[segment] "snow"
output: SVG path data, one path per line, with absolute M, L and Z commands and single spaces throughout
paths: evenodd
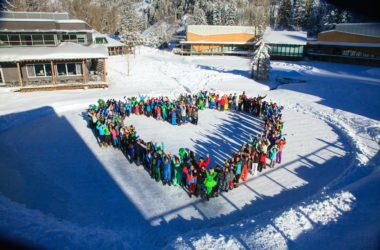
M 181 57 L 167 52 L 141 47 L 136 50 L 136 55 L 115 56 L 107 60 L 109 89 L 72 90 L 45 92 L 15 93 L 9 88 L 0 88 L 0 157 L 0 234 L 46 248 L 61 249 L 67 248 L 80 249 L 172 248 L 181 249 L 240 249 L 245 248 L 276 249 L 293 248 L 297 249 L 378 248 L 380 231 L 379 171 L 380 107 L 380 68 L 311 61 L 296 62 L 272 61 L 271 81 L 259 83 L 249 78 L 250 59 L 230 56 L 208 57 Z M 87 126 L 85 109 L 100 98 L 120 98 L 141 93 L 152 96 L 165 95 L 173 98 L 184 92 L 193 93 L 202 89 L 225 93 L 241 93 L 244 89 L 249 96 L 268 94 L 267 98 L 285 106 L 284 117 L 288 144 L 284 147 L 283 163 L 254 177 L 250 174 L 247 181 L 236 189 L 206 203 L 188 196 L 181 188 L 164 186 L 151 180 L 145 169 L 129 164 L 122 152 L 109 148 L 99 148 L 92 132 Z M 199 112 L 199 125 L 173 126 L 155 119 L 132 115 L 125 123 L 135 125 L 140 138 L 165 143 L 166 152 L 176 153 L 180 147 L 192 149 L 202 156 L 210 152 L 212 166 L 219 163 L 247 140 L 248 134 L 259 132 L 261 122 L 245 114 L 205 110 Z M 306 83 L 282 85 L 274 91 L 269 91 L 277 75 L 291 77 L 306 79 Z M 128 58 L 131 73 L 128 77 Z
M 306 45 L 307 41 L 307 32 L 299 31 L 278 31 L 272 30 L 268 28 L 264 33 L 263 38 L 265 42 L 265 43 L 282 44 Z
M 30 60 L 53 60 L 62 59 L 60 60 L 69 59 L 89 59 L 108 58 L 108 53 L 106 47 L 98 45 L 98 46 L 87 47 L 79 44 L 73 43 L 62 43 L 56 47 L 25 47 L 3 48 L 0 49 L 0 62 L 16 62 Z

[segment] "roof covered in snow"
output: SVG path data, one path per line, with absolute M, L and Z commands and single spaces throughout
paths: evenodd
M 83 46 L 79 44 L 73 43 L 63 43 L 56 47 L 24 47 L 4 48 L 0 48 L 0 62 L 15 62 L 35 60 L 52 60 L 83 59 L 108 58 L 108 53 L 107 49 L 103 46 L 95 46 L 89 47 Z
M 34 20 L 39 19 L 60 20 L 65 20 L 76 19 L 75 17 L 66 12 L 59 12 L 61 13 L 55 12 L 21 12 L 5 11 L 1 11 L 0 14 L 1 18 L 10 19 L 24 19 L 22 20 L 28 19 L 26 20 L 32 19 Z
M 283 44 L 306 45 L 307 41 L 307 32 L 299 31 L 275 31 L 268 29 L 264 32 L 263 38 L 265 42 L 265 43 L 282 44 Z
M 252 26 L 231 26 L 211 25 L 188 25 L 187 28 L 187 32 L 193 33 L 199 35 L 212 35 L 229 34 L 244 33 L 251 34 L 255 34 L 255 28 Z
M 336 24 L 334 30 L 336 31 L 348 33 L 352 34 L 376 37 L 380 38 L 380 23 L 342 23 L 340 24 Z
M 110 36 L 106 34 L 102 34 L 96 31 L 93 32 L 93 37 L 94 43 L 95 45 L 95 39 L 98 38 L 105 38 L 107 42 L 107 43 L 102 44 L 98 44 L 98 45 L 102 45 L 108 47 L 118 47 L 125 46 L 125 44 L 115 39 L 110 37 Z
M 92 29 L 85 21 L 78 19 L 71 15 L 67 13 L 60 13 L 38 12 L 10 12 L 0 12 L 0 29 L 3 31 L 25 31 L 32 30 L 54 30 L 58 31 L 67 30 L 85 30 L 87 31 Z
M 180 44 L 200 44 L 198 45 L 208 44 L 212 45 L 212 44 L 216 45 L 214 44 L 222 45 L 220 44 L 227 45 L 254 45 L 257 43 L 255 42 L 227 42 L 209 41 L 180 41 Z

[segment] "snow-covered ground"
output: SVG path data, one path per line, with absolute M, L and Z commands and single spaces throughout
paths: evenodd
M 117 56 L 109 59 L 108 68 L 109 89 L 22 93 L 15 93 L 10 89 L 0 89 L 0 206 L 0 232 L 3 237 L 22 239 L 28 243 L 49 248 L 100 249 L 151 248 L 207 249 L 274 248 L 322 248 L 376 249 L 380 243 L 379 156 L 380 124 L 380 68 L 319 62 L 272 62 L 271 80 L 279 76 L 291 76 L 307 80 L 306 83 L 282 85 L 275 90 L 268 90 L 276 85 L 274 80 L 264 83 L 258 83 L 249 78 L 249 59 L 238 57 L 182 57 L 143 47 L 130 57 L 130 77 L 128 73 L 128 56 Z M 164 186 L 152 181 L 144 169 L 129 164 L 121 151 L 99 148 L 92 132 L 87 126 L 85 109 L 100 98 L 117 98 L 139 94 L 167 95 L 173 98 L 183 92 L 195 92 L 202 89 L 216 91 L 220 93 L 241 93 L 244 89 L 249 96 L 268 94 L 267 98 L 285 106 L 284 117 L 288 143 L 283 152 L 283 163 L 254 177 L 250 175 L 247 181 L 238 188 L 206 203 L 188 196 L 182 188 Z M 199 112 L 199 126 L 188 125 L 177 127 L 149 118 L 132 116 L 125 123 L 135 125 L 140 136 L 145 139 L 165 143 L 166 152 L 176 153 L 180 147 L 192 149 L 203 156 L 210 152 L 212 165 L 219 164 L 247 139 L 248 134 L 260 131 L 260 121 L 244 114 L 207 110 Z

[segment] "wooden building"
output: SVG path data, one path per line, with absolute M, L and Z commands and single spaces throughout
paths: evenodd
M 86 22 L 79 20 L 67 13 L 17 12 L 0 12 L 0 86 L 10 86 L 51 85 L 71 83 L 81 84 L 96 81 L 106 82 L 106 60 L 108 57 L 108 52 L 106 47 L 94 44 L 92 35 L 93 30 Z
M 313 41 L 308 41 L 308 49 L 307 53 L 310 59 L 344 63 L 380 66 L 380 23 L 346 23 L 342 24 L 336 24 L 332 30 L 322 32 L 318 34 L 318 39 Z
M 186 41 L 180 41 L 181 49 L 177 51 L 178 54 L 185 55 L 245 55 L 249 56 L 253 54 L 255 42 L 255 31 L 254 27 L 246 26 L 227 26 L 205 25 L 188 25 L 187 28 L 186 37 Z

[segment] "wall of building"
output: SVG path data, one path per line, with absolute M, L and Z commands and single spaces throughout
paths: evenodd
M 7 85 L 12 82 L 17 81 L 18 83 L 19 77 L 18 79 L 17 66 L 16 64 L 6 63 L 1 63 L 1 67 L 3 72 L 5 81 Z
M 340 32 L 338 31 L 329 31 L 331 32 L 326 32 L 318 34 L 318 41 L 333 42 L 357 43 L 380 43 L 380 38 L 374 37 L 365 36 L 352 34 Z

